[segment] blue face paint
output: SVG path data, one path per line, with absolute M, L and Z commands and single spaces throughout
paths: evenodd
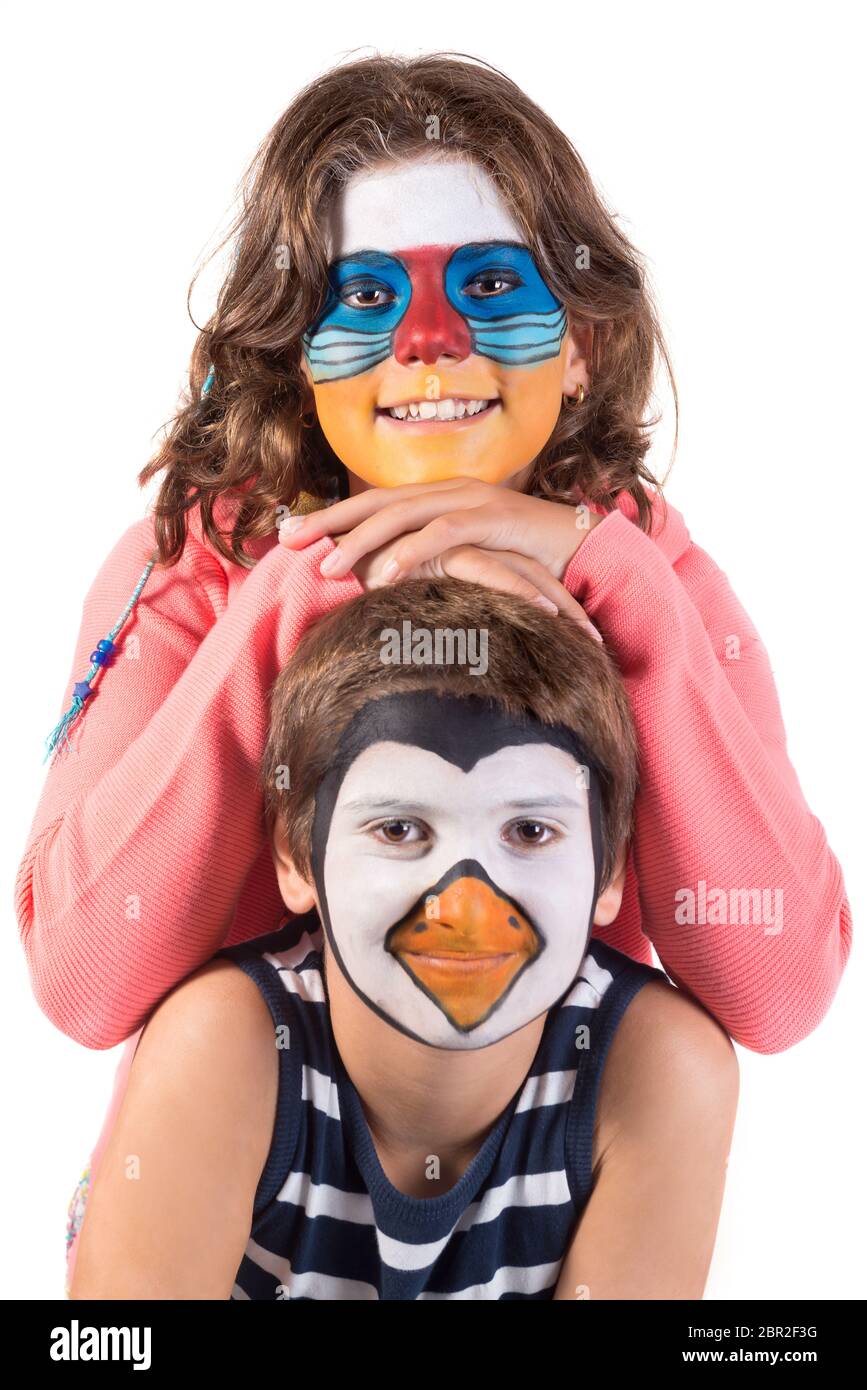
M 557 355 L 566 329 L 566 309 L 547 287 L 528 248 L 514 243 L 472 243 L 455 250 L 444 269 L 442 291 L 449 305 L 465 321 L 473 351 L 507 366 L 530 366 Z M 301 341 L 315 383 L 351 378 L 377 365 L 394 353 L 395 333 L 409 309 L 414 290 L 409 270 L 398 257 L 372 251 L 365 251 L 335 262 L 329 270 L 329 293 L 323 312 Z M 500 289 L 485 294 L 484 283 L 500 281 Z
M 315 383 L 347 378 L 368 370 L 391 355 L 394 331 L 408 308 L 411 295 L 410 278 L 404 266 L 394 257 L 371 251 L 335 262 L 329 272 L 329 295 L 319 320 L 302 338 L 304 352 Z M 378 293 L 379 302 L 369 297 Z
M 445 274 L 445 292 L 450 303 L 466 320 L 471 332 L 474 351 L 506 365 L 521 366 L 533 365 L 558 354 L 566 326 L 566 310 L 548 289 L 529 250 L 516 244 L 494 243 L 486 245 L 469 245 L 459 248 L 449 260 Z M 499 280 L 509 287 L 493 294 L 473 293 L 485 281 Z

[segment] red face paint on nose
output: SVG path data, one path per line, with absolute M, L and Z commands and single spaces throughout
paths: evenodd
M 472 353 L 472 340 L 467 323 L 446 299 L 444 271 L 456 247 L 426 246 L 395 252 L 408 271 L 411 283 L 410 304 L 395 333 L 393 354 L 402 365 L 409 365 L 414 361 L 434 364 L 442 355 L 461 361 Z

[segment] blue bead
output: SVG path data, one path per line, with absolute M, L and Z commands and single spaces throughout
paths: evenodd
M 84 701 L 94 693 L 87 681 L 81 681 L 74 684 L 73 695 Z
M 107 654 L 97 649 L 90 654 L 90 661 L 94 664 L 101 666 L 107 665 L 110 659 Z
M 102 652 L 112 654 L 116 649 L 114 642 L 108 639 L 101 639 L 97 645 L 97 649 Z

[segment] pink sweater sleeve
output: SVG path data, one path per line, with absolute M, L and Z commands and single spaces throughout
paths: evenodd
M 761 1054 L 782 1051 L 807 1036 L 825 1017 L 851 948 L 851 919 L 840 868 L 818 820 L 811 814 L 786 751 L 786 737 L 768 658 L 756 630 L 714 562 L 690 540 L 680 514 L 670 507 L 667 525 L 652 540 L 619 510 L 609 515 L 578 549 L 563 579 L 600 628 L 625 677 L 640 738 L 642 769 L 633 850 L 642 926 L 671 977 L 698 998 L 740 1044 Z
M 122 637 L 121 651 L 100 682 L 66 749 L 51 764 L 16 881 L 16 912 L 36 998 L 51 1022 L 75 1040 L 94 1049 L 114 1046 L 136 1030 L 162 996 L 224 943 L 242 886 L 265 849 L 258 769 L 267 731 L 269 689 L 304 629 L 319 615 L 362 590 L 355 577 L 325 582 L 317 565 L 333 544 L 329 539 L 298 553 L 276 546 L 261 558 L 227 604 L 227 576 L 215 555 L 191 535 L 177 566 L 153 571 Z M 89 668 L 88 653 L 122 611 L 153 547 L 153 524 L 149 517 L 128 530 L 103 565 L 87 597 L 67 696 Z

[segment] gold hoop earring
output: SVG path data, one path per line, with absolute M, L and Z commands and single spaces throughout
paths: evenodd
M 575 404 L 582 405 L 585 399 L 585 389 L 583 384 L 579 384 L 577 396 L 573 397 L 563 394 L 563 403 L 567 405 L 573 405 Z

